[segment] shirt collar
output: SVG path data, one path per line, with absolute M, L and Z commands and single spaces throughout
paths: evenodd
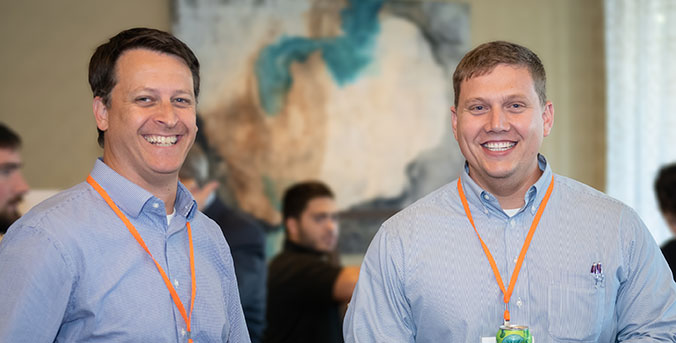
M 164 203 L 152 194 L 119 174 L 107 165 L 106 165 L 100 157 L 96 162 L 90 174 L 108 194 L 114 202 L 122 211 L 135 218 L 146 208 L 150 211 L 155 212 L 159 215 L 166 216 L 166 211 L 164 211 Z M 179 182 L 178 185 L 175 206 L 176 213 L 190 220 L 194 217 L 196 210 L 196 202 L 186 187 Z M 154 207 L 152 205 L 158 203 L 163 205 Z
M 284 246 L 284 250 L 287 251 L 301 253 L 311 254 L 319 256 L 327 255 L 326 253 L 320 252 L 310 248 L 303 246 L 302 246 L 291 241 L 287 238 L 285 241 Z
M 534 215 L 540 202 L 541 202 L 552 179 L 552 170 L 546 159 L 543 155 L 538 154 L 538 167 L 544 172 L 537 181 L 529 188 L 524 197 L 524 210 L 528 210 Z M 462 184 L 468 201 L 476 204 L 480 204 L 484 208 L 484 212 L 488 213 L 488 207 L 502 212 L 502 209 L 495 196 L 489 192 L 481 188 L 469 175 L 469 168 L 466 162 L 461 175 Z

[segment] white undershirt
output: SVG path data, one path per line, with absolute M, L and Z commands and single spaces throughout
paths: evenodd
M 174 211 L 170 214 L 168 214 L 166 215 L 167 219 L 167 223 L 169 226 L 172 220 L 175 215 L 176 211 L 174 207 Z
M 503 210 L 509 217 L 513 217 L 520 209 L 521 208 L 517 208 L 515 209 L 503 209 Z

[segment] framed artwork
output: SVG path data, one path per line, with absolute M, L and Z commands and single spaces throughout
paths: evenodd
M 193 49 L 201 62 L 201 91 L 198 108 L 201 134 L 206 138 L 210 156 L 221 163 L 214 170 L 215 177 L 221 180 L 227 201 L 271 225 L 280 224 L 280 199 L 286 187 L 296 182 L 311 179 L 324 181 L 334 190 L 341 213 L 340 251 L 344 254 L 363 254 L 374 233 L 385 219 L 408 204 L 457 177 L 464 161 L 453 137 L 450 121 L 450 108 L 453 102 L 452 71 L 469 47 L 469 5 L 435 1 L 350 0 L 173 0 L 174 32 Z

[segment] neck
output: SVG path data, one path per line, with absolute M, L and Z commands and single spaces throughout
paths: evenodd
M 178 180 L 178 172 L 169 174 L 160 174 L 146 175 L 142 173 L 131 171 L 126 168 L 122 168 L 113 163 L 106 163 L 105 154 L 104 152 L 104 161 L 109 167 L 122 176 L 155 196 L 164 202 L 166 213 L 169 214 L 173 212 L 176 197 Z
M 516 180 L 500 179 L 484 184 L 474 178 L 471 178 L 480 186 L 494 195 L 503 209 L 516 209 L 521 208 L 524 204 L 524 199 L 527 191 L 540 177 L 544 173 L 537 166 L 535 170 L 528 178 L 521 180 Z
M 178 178 L 175 178 L 172 184 L 171 181 L 164 183 L 157 183 L 139 182 L 135 180 L 129 179 L 133 182 L 142 188 L 151 193 L 156 197 L 163 201 L 165 205 L 165 209 L 167 214 L 173 213 L 177 190 L 177 186 Z

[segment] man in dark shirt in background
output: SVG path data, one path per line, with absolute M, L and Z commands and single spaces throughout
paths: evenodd
M 655 182 L 655 190 L 660 209 L 672 233 L 676 236 L 676 164 L 671 164 L 661 168 Z M 676 238 L 673 238 L 662 245 L 661 250 L 672 271 L 674 276 L 674 280 L 676 280 Z
M 228 206 L 220 199 L 217 193 L 218 182 L 209 180 L 209 162 L 206 155 L 198 143 L 203 136 L 198 133 L 195 145 L 191 148 L 179 173 L 180 181 L 190 190 L 198 205 L 198 209 L 219 225 L 231 250 L 240 298 L 247 326 L 252 343 L 260 343 L 265 325 L 266 283 L 267 267 L 265 257 L 265 231 L 262 225 L 252 217 Z
M 286 239 L 283 250 L 271 263 L 269 268 L 268 291 L 267 329 L 264 338 L 265 342 L 321 343 L 342 342 L 342 315 L 339 307 L 349 301 L 358 278 L 359 268 L 355 266 L 343 267 L 330 259 L 337 245 L 338 233 L 337 211 L 333 193 L 327 186 L 319 182 L 304 182 L 291 186 L 285 193 L 283 200 L 283 220 L 286 231 Z

